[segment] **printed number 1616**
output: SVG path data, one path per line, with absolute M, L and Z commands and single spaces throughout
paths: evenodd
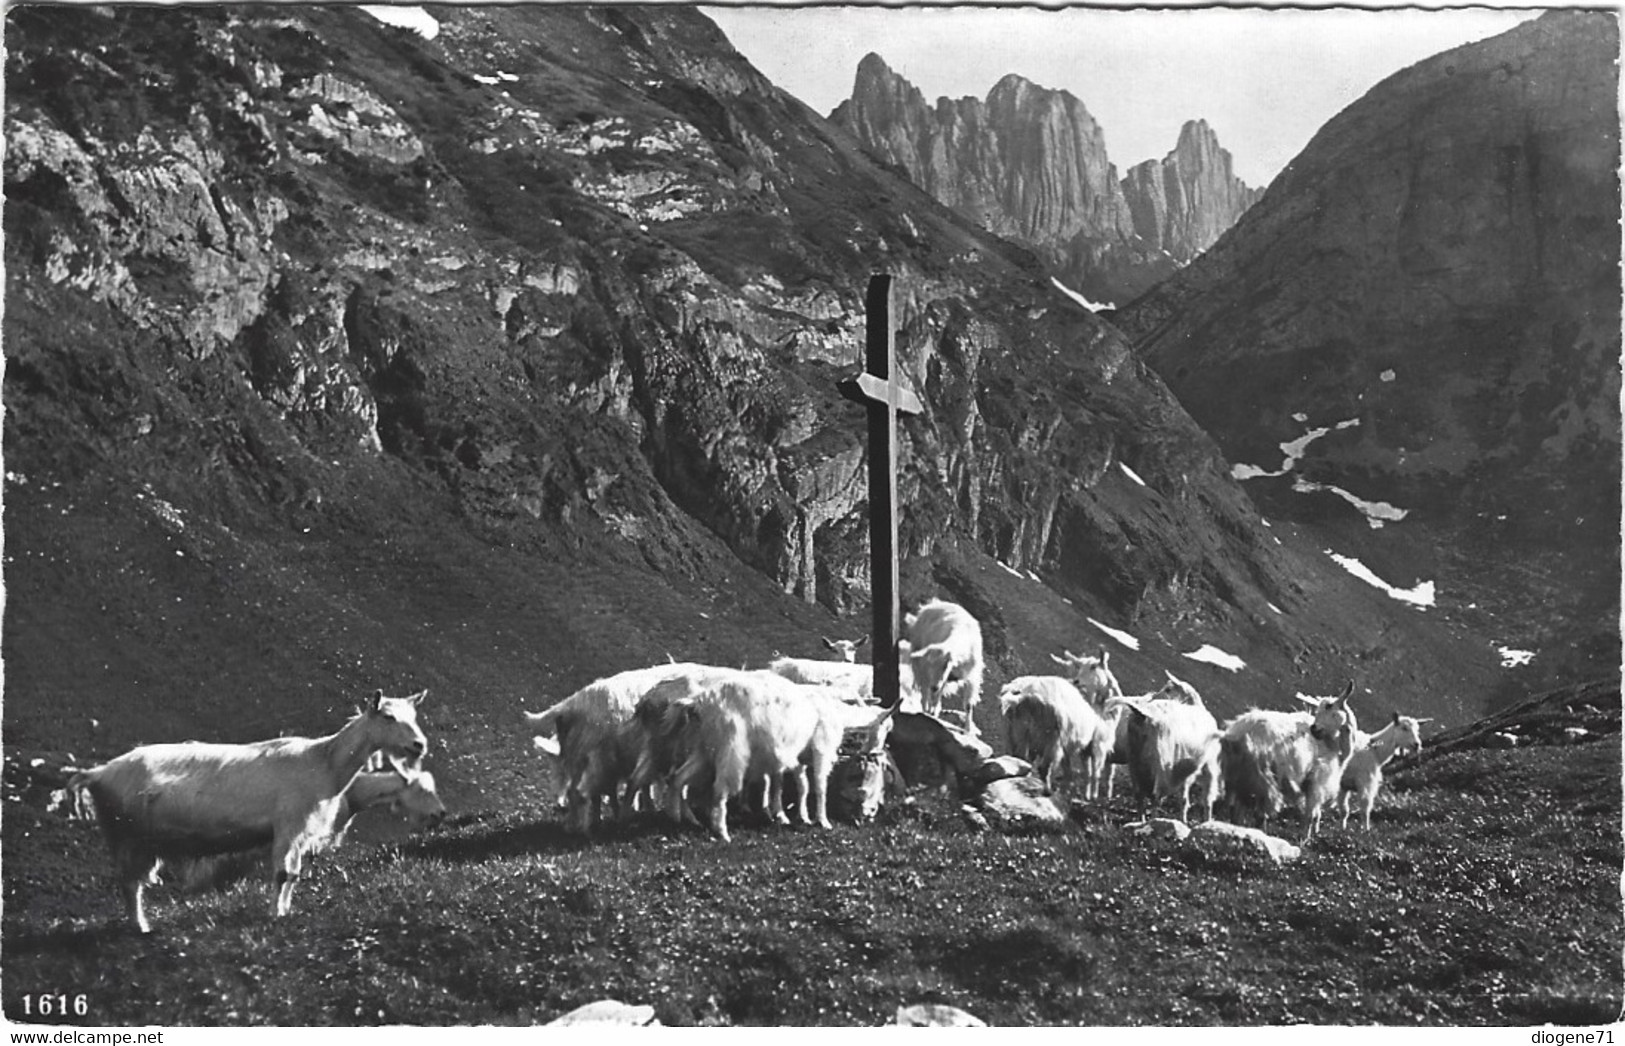
M 85 1016 L 88 1012 L 88 996 L 83 993 L 71 996 L 64 994 L 37 993 L 23 995 L 22 1000 L 24 1013 L 29 1016 Z

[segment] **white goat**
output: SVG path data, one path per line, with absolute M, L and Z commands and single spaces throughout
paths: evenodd
M 867 702 L 874 698 L 873 665 L 836 661 L 787 657 L 778 657 L 769 663 L 767 670 L 796 683 L 833 687 L 840 691 L 843 700 Z M 899 664 L 899 681 L 902 700 L 906 706 L 918 702 L 913 673 L 906 657 L 901 657 Z
M 980 699 L 984 672 L 983 642 L 980 624 L 965 608 L 950 602 L 932 599 L 905 620 L 905 637 L 911 647 L 910 664 L 924 710 L 932 715 L 939 714 L 950 691 L 964 704 L 967 732 L 974 736 L 979 733 L 973 710 Z
M 1167 672 L 1168 681 L 1161 690 L 1149 695 L 1108 699 L 1108 708 L 1123 708 L 1118 746 L 1145 813 L 1150 803 L 1177 794 L 1181 800 L 1180 819 L 1189 821 L 1192 787 L 1201 784 L 1204 815 L 1210 818 L 1218 789 L 1217 761 L 1220 735 L 1217 723 L 1193 687 Z
M 1357 795 L 1361 801 L 1363 826 L 1366 831 L 1370 830 L 1371 813 L 1383 778 L 1382 769 L 1395 755 L 1410 751 L 1420 751 L 1422 745 L 1420 726 L 1432 719 L 1407 717 L 1395 712 L 1392 721 L 1374 734 L 1356 731 L 1353 751 L 1342 773 L 1339 798 L 1342 815 L 1341 827 L 1347 828 L 1350 811 L 1350 796 Z
M 331 837 L 314 841 L 306 851 L 306 857 L 336 849 L 341 845 L 350 823 L 363 810 L 384 808 L 391 813 L 404 816 L 413 829 L 439 824 L 446 812 L 432 773 L 398 764 L 389 764 L 387 769 L 363 770 L 341 795 Z M 194 892 L 245 877 L 255 868 L 265 866 L 269 856 L 269 847 L 252 851 L 166 862 L 165 873 L 174 875 L 183 890 Z
M 850 704 L 831 694 L 827 688 L 796 684 L 767 672 L 725 681 L 691 699 L 691 709 L 678 702 L 667 715 L 694 715 L 695 742 L 673 780 L 679 793 L 708 775 L 713 778 L 710 807 L 712 832 L 728 842 L 727 801 L 742 792 L 746 781 L 765 775 L 771 785 L 773 815 L 779 817 L 778 786 L 787 772 L 804 779 L 799 809 L 803 821 L 827 828 L 827 783 L 846 730 L 880 730 L 896 709 Z
M 1108 704 L 1111 699 L 1124 696 L 1121 686 L 1109 667 L 1109 653 L 1103 646 L 1095 657 L 1074 654 L 1068 650 L 1061 655 L 1051 655 L 1052 660 L 1067 669 L 1067 675 L 1083 694 L 1097 713 L 1096 733 L 1089 741 L 1085 761 L 1097 769 L 1097 781 L 1087 791 L 1087 798 L 1098 798 L 1102 787 L 1108 800 L 1114 795 L 1114 765 L 1127 762 L 1125 707 L 1118 703 Z
M 1054 789 L 1057 772 L 1072 759 L 1082 760 L 1085 798 L 1094 800 L 1105 752 L 1096 746 L 1101 718 L 1076 685 L 1060 676 L 1020 676 L 1004 685 L 997 697 L 1005 718 L 1011 753 L 1032 763 L 1050 790 Z
M 855 663 L 858 649 L 865 645 L 870 637 L 866 635 L 854 640 L 832 640 L 827 637 L 821 637 L 824 645 L 837 655 L 842 662 Z
M 714 680 L 739 671 L 698 664 L 676 662 L 623 672 L 592 682 L 541 713 L 525 713 L 526 720 L 542 735 L 557 733 L 559 773 L 567 804 L 575 812 L 581 832 L 589 834 L 598 821 L 600 800 L 610 797 L 619 812 L 626 812 L 632 798 L 622 796 L 621 786 L 633 773 L 644 744 L 642 731 L 633 718 L 639 701 L 657 686 L 667 682 L 695 693 Z
M 143 905 L 143 891 L 164 860 L 253 848 L 269 842 L 277 881 L 276 916 L 288 914 L 306 850 L 332 837 L 344 793 L 375 751 L 396 759 L 421 760 L 428 744 L 417 723 L 417 705 L 427 691 L 405 698 L 386 698 L 380 689 L 367 710 L 360 712 L 336 733 L 319 739 L 289 737 L 251 744 L 172 743 L 138 747 L 98 767 L 75 774 L 69 787 L 88 792 L 109 845 L 128 912 L 141 933 L 151 932 Z
M 863 701 L 872 695 L 873 673 L 871 665 L 808 658 L 778 657 L 769 662 L 767 670 L 795 683 L 830 687 L 838 691 L 844 700 Z
M 1220 765 L 1230 818 L 1236 824 L 1236 816 L 1254 812 L 1261 816 L 1261 828 L 1287 804 L 1300 806 L 1306 821 L 1302 841 L 1308 843 L 1318 827 L 1323 807 L 1337 796 L 1344 768 L 1352 753 L 1358 724 L 1347 703 L 1353 688 L 1352 680 L 1336 698 L 1310 698 L 1299 695 L 1299 699 L 1312 706 L 1314 711 L 1292 713 L 1254 709 L 1227 723 L 1220 747 Z

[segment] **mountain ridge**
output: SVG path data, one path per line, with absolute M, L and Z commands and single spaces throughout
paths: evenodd
M 1554 686 L 1569 672 L 1607 672 L 1618 665 L 1619 489 L 1605 478 L 1619 474 L 1619 338 L 1618 221 L 1616 20 L 1600 13 L 1551 12 L 1499 36 L 1447 52 L 1392 75 L 1327 124 L 1234 229 L 1202 257 L 1113 318 L 1236 463 L 1257 466 L 1249 492 L 1271 516 L 1330 521 L 1376 566 L 1428 572 L 1472 611 L 1494 614 L 1505 644 L 1539 651 Z M 1406 510 L 1406 520 L 1377 530 L 1326 492 Z M 1289 441 L 1323 432 L 1299 461 L 1272 468 Z M 1246 388 L 1290 389 L 1290 398 L 1248 401 Z M 1395 528 L 1429 535 L 1402 549 Z
M 1067 91 L 1046 89 L 1013 72 L 1001 77 L 984 98 L 938 99 L 933 107 L 918 90 L 871 51 L 858 65 L 851 97 L 830 113 L 831 121 L 853 133 L 881 162 L 896 164 L 931 195 L 987 229 L 1038 250 L 1055 276 L 1095 301 L 1126 302 L 1208 247 L 1258 196 L 1232 172 L 1230 155 L 1204 120 L 1187 121 L 1173 149 L 1160 160 L 1145 160 L 1120 177 L 1106 150 L 1104 131 L 1083 102 Z

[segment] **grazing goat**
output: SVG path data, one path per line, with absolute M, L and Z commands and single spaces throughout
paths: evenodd
M 600 800 L 610 798 L 622 814 L 629 808 L 630 798 L 622 799 L 621 786 L 633 773 L 644 745 L 641 725 L 634 720 L 638 701 L 664 682 L 695 693 L 715 679 L 739 672 L 700 664 L 675 662 L 623 672 L 592 682 L 541 713 L 524 713 L 527 721 L 542 735 L 557 733 L 559 774 L 567 804 L 575 814 L 581 831 L 589 834 L 598 821 Z
M 331 838 L 314 841 L 306 853 L 307 857 L 335 849 L 341 845 L 350 823 L 363 810 L 380 808 L 405 817 L 412 829 L 439 824 L 447 811 L 438 793 L 432 773 L 398 764 L 388 764 L 386 769 L 368 769 L 358 774 L 341 796 Z M 268 863 L 269 851 L 268 847 L 250 851 L 166 862 L 164 872 L 180 883 L 182 889 L 189 892 L 220 886 L 245 877 Z
M 1177 794 L 1181 800 L 1180 820 L 1189 820 L 1192 787 L 1201 783 L 1204 817 L 1211 817 L 1218 786 L 1216 766 L 1220 735 L 1217 723 L 1193 687 L 1167 672 L 1168 681 L 1162 689 L 1149 695 L 1108 699 L 1108 708 L 1122 708 L 1117 745 L 1145 813 L 1151 804 Z
M 722 682 L 691 699 L 691 708 L 678 701 L 667 712 L 668 717 L 694 715 L 694 745 L 674 776 L 673 787 L 680 792 L 709 775 L 713 780 L 710 801 L 711 829 L 718 838 L 728 842 L 727 799 L 742 792 L 746 781 L 767 776 L 772 791 L 771 812 L 778 818 L 784 813 L 778 806 L 779 785 L 786 772 L 804 779 L 798 809 L 803 821 L 827 828 L 827 785 L 841 741 L 847 730 L 880 730 L 896 710 L 850 704 L 832 695 L 826 688 L 796 684 L 766 672 Z
M 1220 768 L 1231 822 L 1249 813 L 1258 813 L 1262 827 L 1287 804 L 1300 805 L 1306 822 L 1301 842 L 1308 843 L 1318 827 L 1323 807 L 1337 796 L 1344 769 L 1352 753 L 1358 724 L 1347 704 L 1353 688 L 1352 680 L 1339 696 L 1331 698 L 1298 697 L 1313 707 L 1313 711 L 1292 713 L 1254 709 L 1227 723 L 1220 747 Z
M 628 786 L 632 794 L 651 794 L 655 783 L 665 784 L 667 809 L 672 821 L 699 824 L 688 804 L 685 790 L 675 787 L 672 778 L 698 742 L 698 715 L 693 698 L 699 691 L 697 678 L 685 676 L 662 681 L 640 699 L 634 712 L 634 722 L 641 735 L 642 743 Z M 709 795 L 711 780 L 691 781 L 689 788 L 696 797 Z
M 365 712 L 360 712 L 335 734 L 316 739 L 289 737 L 253 744 L 171 743 L 138 747 L 98 767 L 75 774 L 69 787 L 88 792 L 106 837 L 130 917 L 142 934 L 151 931 L 143 906 L 143 891 L 166 859 L 214 854 L 256 847 L 269 842 L 277 886 L 275 915 L 287 915 L 306 851 L 332 837 L 344 793 L 375 751 L 394 759 L 421 760 L 428 743 L 417 723 L 417 705 L 427 691 L 405 698 L 386 698 L 380 689 Z
M 1357 795 L 1361 801 L 1363 828 L 1369 832 L 1371 815 L 1376 796 L 1382 784 L 1382 767 L 1397 754 L 1422 749 L 1420 726 L 1432 719 L 1407 717 L 1395 712 L 1392 721 L 1373 735 L 1356 731 L 1353 751 L 1342 773 L 1339 797 L 1342 815 L 1341 827 L 1347 829 L 1350 812 L 1350 796 Z
M 935 715 L 941 712 L 946 695 L 953 692 L 964 705 L 967 732 L 974 736 L 979 734 L 973 711 L 980 699 L 984 671 L 983 642 L 980 624 L 964 607 L 941 600 L 931 600 L 905 620 L 905 637 L 910 646 L 910 666 L 925 712 Z
M 1054 789 L 1057 772 L 1072 759 L 1082 760 L 1085 798 L 1094 800 L 1105 753 L 1097 744 L 1101 718 L 1076 685 L 1060 676 L 1019 676 L 1006 684 L 997 696 L 1006 721 L 1011 754 L 1032 763 L 1050 790 Z
M 827 637 L 821 637 L 825 646 L 838 655 L 840 660 L 849 663 L 855 663 L 857 651 L 868 641 L 869 636 L 865 635 L 855 640 L 832 640 Z

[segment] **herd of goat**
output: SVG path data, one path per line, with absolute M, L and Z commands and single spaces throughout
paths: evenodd
M 524 713 L 538 748 L 554 761 L 561 804 L 578 831 L 591 832 L 608 801 L 621 817 L 645 803 L 729 841 L 729 803 L 748 798 L 775 820 L 829 827 L 829 782 L 839 760 L 856 768 L 857 819 L 873 816 L 896 773 L 887 738 L 927 738 L 960 773 L 994 760 L 973 716 L 985 673 L 980 625 L 961 605 L 934 599 L 907 617 L 899 648 L 902 702 L 887 708 L 875 702 L 873 667 L 855 662 L 860 641 L 825 641 L 839 659 L 777 658 L 761 671 L 672 662 L 599 679 L 540 713 Z M 1188 821 L 1194 794 L 1204 816 L 1261 825 L 1291 805 L 1301 810 L 1305 842 L 1315 834 L 1324 807 L 1341 796 L 1344 827 L 1357 799 L 1367 829 L 1385 763 L 1400 751 L 1421 748 L 1420 719 L 1398 715 L 1375 734 L 1361 733 L 1349 704 L 1352 682 L 1336 697 L 1306 698 L 1303 712 L 1251 710 L 1220 726 L 1193 687 L 1169 673 L 1162 689 L 1136 697 L 1123 694 L 1103 649 L 1097 656 L 1053 656 L 1065 675 L 1023 675 L 1003 685 L 998 696 L 1011 752 L 1051 789 L 1069 775 L 1085 801 L 1113 795 L 1113 766 L 1123 764 L 1143 808 L 1173 798 Z M 357 810 L 383 803 L 421 823 L 445 814 L 431 777 L 421 766 L 428 744 L 416 720 L 422 694 L 390 699 L 381 692 L 337 733 L 318 739 L 288 737 L 250 744 L 175 743 L 143 746 L 69 778 L 75 801 L 92 806 L 107 839 L 129 916 L 142 933 L 149 932 L 142 894 L 164 865 L 267 847 L 276 882 L 275 914 L 286 914 L 306 856 L 335 845 Z

